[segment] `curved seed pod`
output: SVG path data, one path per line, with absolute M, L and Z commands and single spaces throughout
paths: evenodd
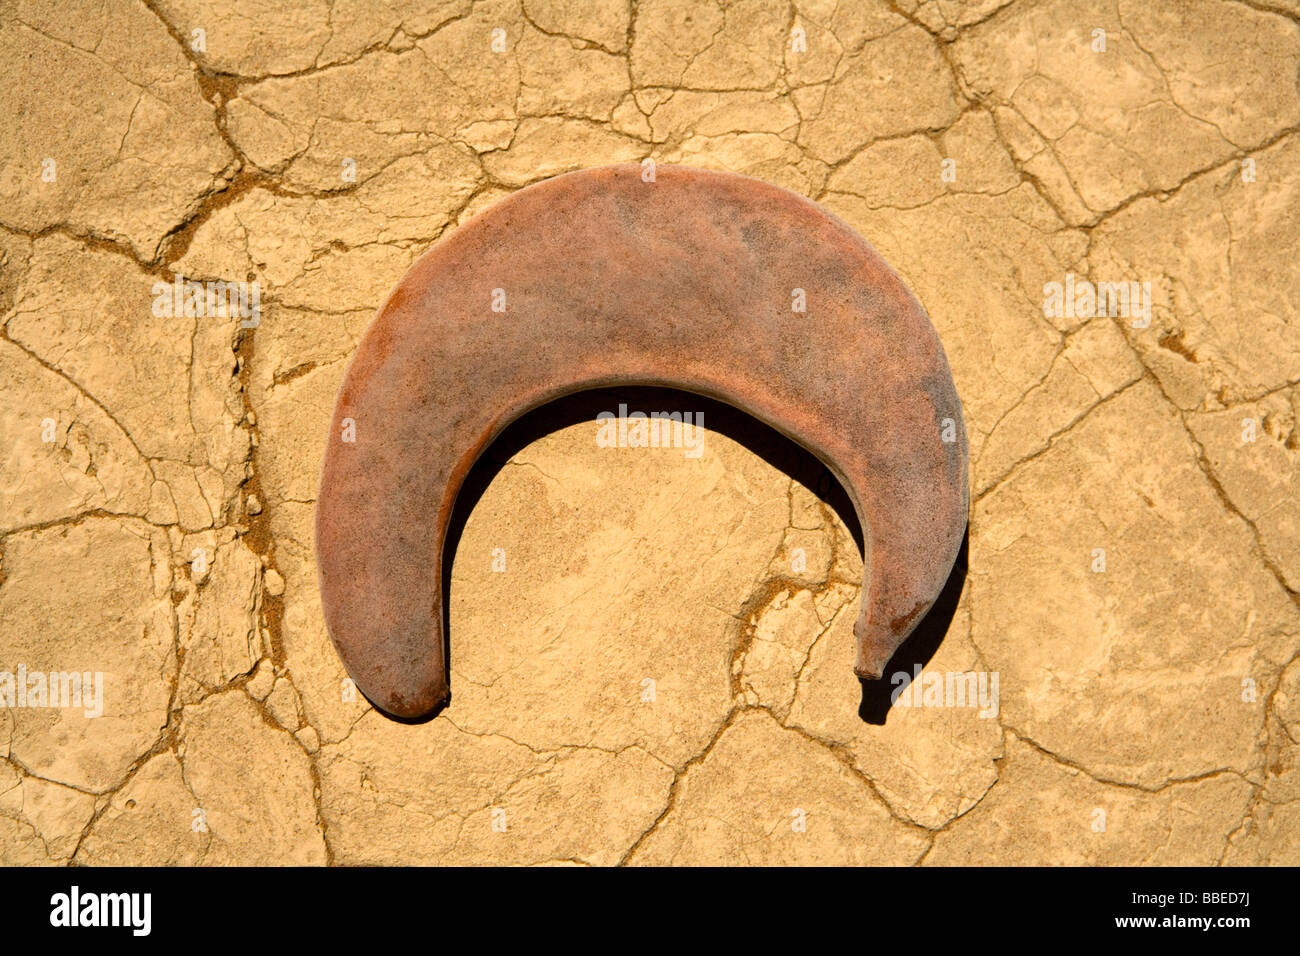
M 654 182 L 643 181 L 640 165 L 620 165 L 562 175 L 525 189 L 496 204 L 435 245 L 403 277 L 364 336 L 341 385 L 325 454 L 316 513 L 316 543 L 323 611 L 335 646 L 355 683 L 379 708 L 403 718 L 426 715 L 448 697 L 441 585 L 446 531 L 461 484 L 478 456 L 509 423 L 538 406 L 579 390 L 620 385 L 667 386 L 707 396 L 738 407 L 785 434 L 823 461 L 845 487 L 863 528 L 866 551 L 856 673 L 879 679 L 888 660 L 939 595 L 960 548 L 968 515 L 967 446 L 960 404 L 940 341 L 922 308 L 880 256 L 845 224 L 797 194 L 743 176 L 661 166 Z

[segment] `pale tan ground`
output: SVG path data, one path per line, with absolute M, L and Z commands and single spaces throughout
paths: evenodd
M 3 2 L 0 18 L 0 669 L 107 671 L 107 711 L 0 710 L 0 863 L 1300 863 L 1300 277 L 1300 5 L 1293 0 L 1241 2 L 919 2 L 576 0 L 29 3 Z M 593 422 L 558 430 L 514 455 L 473 510 L 455 559 L 451 620 L 453 705 L 432 723 L 402 725 L 351 699 L 321 618 L 310 528 L 319 462 L 336 387 L 368 319 L 411 261 L 464 218 L 520 186 L 568 169 L 644 158 L 744 172 L 812 196 L 860 230 L 904 276 L 938 326 L 966 409 L 972 456 L 971 574 L 933 669 L 1000 673 L 1001 713 L 987 720 L 968 708 L 894 710 L 883 727 L 860 721 L 850 639 L 861 559 L 835 514 L 799 482 L 715 431 L 703 453 L 598 449 Z M 197 279 L 258 280 L 265 301 L 260 325 L 151 315 L 152 284 L 178 271 Z M 1042 286 L 1067 274 L 1151 282 L 1154 321 L 1044 319 Z

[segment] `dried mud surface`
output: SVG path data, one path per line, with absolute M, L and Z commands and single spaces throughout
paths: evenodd
M 0 864 L 533 864 L 886 863 L 1300 864 L 1300 270 L 1300 6 L 1295 0 L 868 2 L 537 0 L 42 3 L 8 0 L 0 12 L 0 671 L 103 671 L 104 715 L 68 708 L 0 708 Z M 451 583 L 452 706 L 427 724 L 393 722 L 350 693 L 319 613 L 311 522 L 321 452 L 339 379 L 371 315 L 413 259 L 476 211 L 524 185 L 572 168 L 645 159 L 743 172 L 806 194 L 849 222 L 901 273 L 939 328 L 965 407 L 973 457 L 969 574 L 928 670 L 1000 675 L 996 717 L 969 707 L 896 707 L 873 723 L 850 665 L 862 559 L 823 479 L 781 443 L 707 416 L 703 450 L 599 448 L 592 418 L 562 423 L 499 454 L 459 539 Z M 1043 285 L 1066 278 L 1151 283 L 1150 321 L 1044 316 Z M 152 314 L 153 284 L 174 277 L 260 283 L 261 321 Z

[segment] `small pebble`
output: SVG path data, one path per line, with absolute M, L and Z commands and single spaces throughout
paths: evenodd
M 268 568 L 264 573 L 264 583 L 267 593 L 273 596 L 279 596 L 283 594 L 285 590 L 285 582 L 282 576 L 274 568 Z

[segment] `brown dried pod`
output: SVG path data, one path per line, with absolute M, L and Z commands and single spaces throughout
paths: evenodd
M 402 278 L 363 337 L 340 388 L 324 458 L 316 514 L 316 544 L 323 611 L 332 639 L 353 681 L 376 706 L 401 718 L 426 715 L 448 697 L 441 587 L 446 533 L 459 490 L 477 457 L 510 422 L 545 403 L 581 390 L 620 385 L 667 386 L 725 401 L 777 429 L 823 461 L 846 489 L 866 536 L 856 673 L 874 679 L 940 593 L 961 547 L 968 514 L 968 454 L 961 407 L 941 343 L 925 312 L 882 258 L 846 224 L 793 192 L 738 175 L 662 165 L 652 178 L 632 164 L 569 173 L 528 187 L 492 206 L 436 244 Z

